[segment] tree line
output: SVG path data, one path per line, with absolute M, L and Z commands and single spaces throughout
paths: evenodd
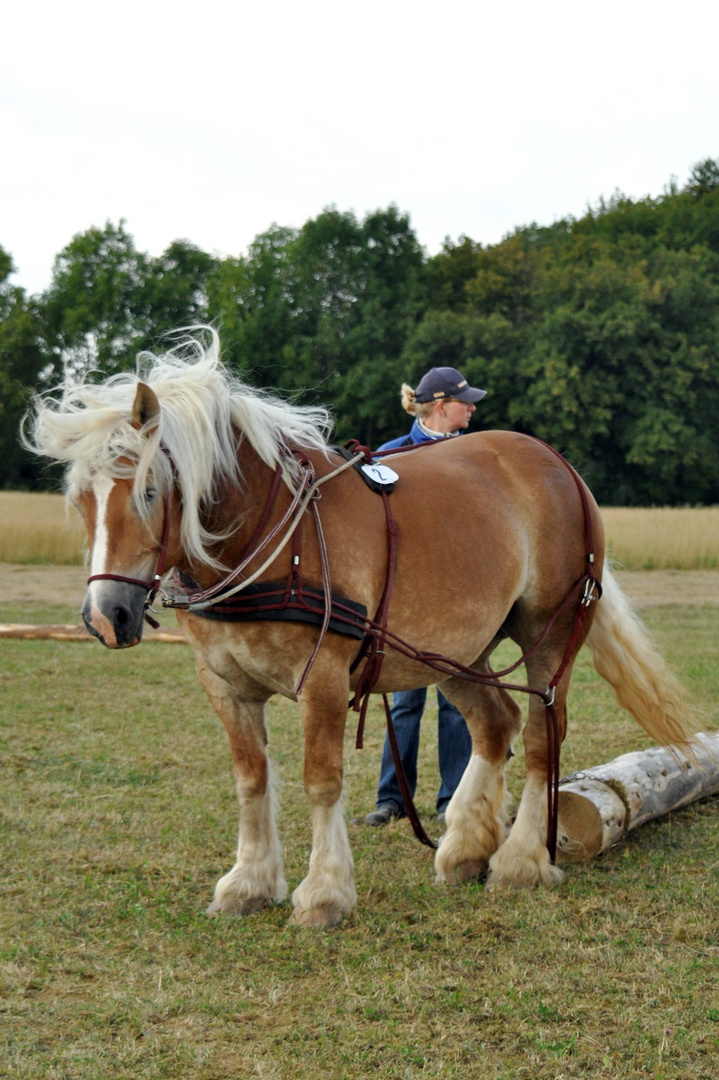
M 305 404 L 327 403 L 335 413 L 337 441 L 354 437 L 373 447 L 409 427 L 398 401 L 401 382 L 415 383 L 430 366 L 451 364 L 488 392 L 478 410 L 473 427 L 514 429 L 546 440 L 570 458 L 604 505 L 712 504 L 719 501 L 719 161 L 709 159 L 694 166 L 683 188 L 672 182 L 661 197 L 633 200 L 618 194 L 577 218 L 518 228 L 497 245 L 485 246 L 463 235 L 428 258 L 405 215 L 393 206 L 359 218 L 331 207 L 298 229 L 274 226 L 256 238 L 244 255 L 219 259 L 180 239 L 157 258 L 139 251 L 122 221 L 79 233 L 56 258 L 50 288 L 34 297 L 12 284 L 13 258 L 0 247 L 0 488 L 42 488 L 53 482 L 52 475 L 20 448 L 16 430 L 30 393 L 57 382 L 65 366 L 107 374 L 134 366 L 138 351 L 166 349 L 168 331 L 209 321 L 219 330 L 225 362 L 251 384 L 272 388 Z

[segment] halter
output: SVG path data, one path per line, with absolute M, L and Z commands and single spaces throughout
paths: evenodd
M 159 591 L 161 579 L 165 571 L 170 528 L 170 493 L 168 489 L 165 493 L 163 500 L 163 525 L 160 548 L 155 574 L 149 582 L 127 576 L 110 573 L 91 575 L 87 580 L 88 585 L 95 581 L 102 580 L 108 580 L 123 583 L 142 588 L 147 594 L 144 604 L 144 618 L 153 629 L 158 629 L 160 624 L 147 611 L 152 609 L 152 604 Z

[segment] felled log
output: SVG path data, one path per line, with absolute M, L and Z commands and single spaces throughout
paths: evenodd
M 48 640 L 60 640 L 80 642 L 91 642 L 97 640 L 82 626 L 67 624 L 52 625 L 48 624 L 0 624 L 0 638 L 6 638 Z M 148 630 L 143 636 L 143 641 L 152 641 L 164 643 L 185 643 L 186 639 L 182 631 L 178 628 L 161 631 Z
M 668 749 L 661 747 L 625 754 L 605 764 L 576 773 L 560 781 L 559 794 L 558 852 L 563 858 L 577 861 L 591 858 L 606 850 L 640 825 L 700 799 L 719 793 L 719 734 L 701 734 L 696 737 L 694 762 L 683 756 L 675 757 Z

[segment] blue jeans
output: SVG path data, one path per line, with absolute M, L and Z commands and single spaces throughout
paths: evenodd
M 464 717 L 437 688 L 438 714 L 438 754 L 441 783 L 436 800 L 437 813 L 445 810 L 464 772 L 471 753 L 471 739 Z M 412 795 L 416 792 L 420 726 L 428 689 L 424 687 L 420 689 L 394 692 L 391 715 L 401 759 Z M 405 807 L 394 766 L 388 736 L 385 737 L 377 799 L 377 806 L 392 802 L 402 811 Z

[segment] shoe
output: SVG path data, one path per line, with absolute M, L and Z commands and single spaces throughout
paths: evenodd
M 443 809 L 442 811 L 437 812 L 435 819 L 436 823 L 441 826 L 446 826 L 446 813 Z
M 364 825 L 375 826 L 384 826 L 394 819 L 400 818 L 405 816 L 404 811 L 393 803 L 384 803 L 375 811 L 368 814 L 364 820 Z

